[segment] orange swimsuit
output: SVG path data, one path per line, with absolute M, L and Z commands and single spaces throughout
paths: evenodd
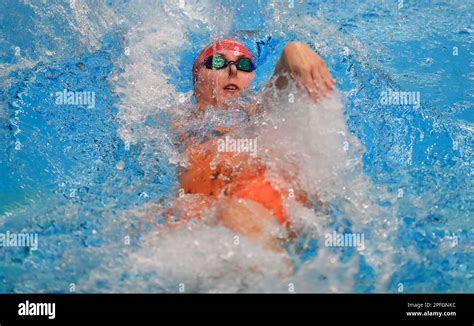
M 201 194 L 216 200 L 220 194 L 239 198 L 252 200 L 259 203 L 267 209 L 271 211 L 280 224 L 287 224 L 287 216 L 283 203 L 284 198 L 288 196 L 289 190 L 275 185 L 268 181 L 265 177 L 266 167 L 262 162 L 246 153 L 217 152 L 216 138 L 209 138 L 195 142 L 190 141 L 191 136 L 187 135 L 183 132 L 179 132 L 179 144 L 185 144 L 183 150 L 187 155 L 189 165 L 180 173 L 180 184 L 185 193 L 194 194 Z M 303 203 L 308 203 L 307 194 L 300 190 L 295 190 L 295 199 Z M 215 129 L 223 133 L 228 132 L 229 128 L 216 127 Z M 283 178 L 284 184 L 289 185 L 288 178 Z
M 217 152 L 214 140 L 203 144 L 196 145 L 187 150 L 189 165 L 180 175 L 180 183 L 185 193 L 201 194 L 212 197 L 216 199 L 222 193 L 228 196 L 233 196 L 244 199 L 249 199 L 259 203 L 267 209 L 271 211 L 281 225 L 287 223 L 287 215 L 284 208 L 283 202 L 284 198 L 288 196 L 288 189 L 283 189 L 272 184 L 265 178 L 266 166 L 246 153 L 227 153 Z M 303 191 L 298 191 L 295 195 L 295 199 L 303 203 L 307 203 L 307 194 Z

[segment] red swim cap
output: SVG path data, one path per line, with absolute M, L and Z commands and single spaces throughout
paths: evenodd
M 196 59 L 193 66 L 193 80 L 195 81 L 197 76 L 197 72 L 200 64 L 210 56 L 216 52 L 220 50 L 224 50 L 237 51 L 247 56 L 251 59 L 253 59 L 252 55 L 248 48 L 238 39 L 234 38 L 226 38 L 222 39 L 219 39 L 213 42 L 204 48 L 200 53 Z

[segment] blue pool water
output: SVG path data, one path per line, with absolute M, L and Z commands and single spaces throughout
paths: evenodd
M 259 90 L 268 79 L 286 41 L 298 40 L 308 43 L 325 59 L 335 79 L 343 101 L 344 123 L 363 148 L 357 154 L 363 163 L 356 176 L 344 177 L 355 194 L 339 197 L 337 185 L 322 183 L 331 209 L 326 218 L 341 231 L 362 230 L 366 234 L 368 250 L 362 253 L 352 249 L 323 251 L 321 238 L 306 230 L 288 249 L 297 268 L 293 281 L 300 292 L 474 292 L 474 254 L 473 107 L 474 82 L 472 52 L 474 2 L 466 1 L 259 1 L 130 1 L 49 1 L 40 5 L 33 1 L 4 0 L 0 4 L 0 232 L 26 232 L 38 234 L 38 250 L 22 247 L 0 247 L 0 292 L 178 292 L 181 282 L 191 291 L 285 291 L 286 285 L 276 286 L 270 277 L 257 278 L 229 265 L 244 266 L 245 249 L 230 260 L 221 258 L 229 252 L 207 241 L 227 241 L 226 230 L 197 227 L 198 236 L 184 231 L 174 236 L 153 233 L 160 217 L 146 208 L 155 203 L 168 204 L 177 190 L 176 161 L 170 138 L 170 118 L 174 110 L 192 102 L 191 66 L 197 53 L 212 38 L 232 35 L 242 38 L 257 58 L 258 72 L 252 88 Z M 64 90 L 95 93 L 95 106 L 57 104 L 57 93 Z M 383 104 L 381 94 L 388 91 L 416 92 L 420 97 L 419 105 Z M 263 271 L 269 271 L 275 262 L 265 260 L 268 254 L 250 246 L 255 258 L 263 262 Z M 351 158 L 329 153 L 327 159 L 342 169 Z M 190 237 L 200 245 L 199 255 L 184 244 Z M 324 137 L 319 143 L 343 145 Z M 295 109 L 296 122 L 306 114 Z M 301 136 L 311 144 L 311 132 Z M 319 175 L 309 167 L 308 178 Z M 242 281 L 236 285 L 234 275 L 242 275 Z M 364 206 L 366 196 L 372 204 Z

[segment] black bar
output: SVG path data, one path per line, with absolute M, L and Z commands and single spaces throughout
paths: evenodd
M 0 294 L 0 326 L 16 325 L 20 323 L 33 324 L 40 322 L 47 324 L 80 321 L 90 321 L 100 317 L 109 320 L 131 316 L 155 314 L 159 312 L 244 312 L 248 311 L 281 313 L 282 312 L 313 312 L 320 316 L 336 319 L 345 318 L 356 320 L 374 319 L 380 321 L 401 320 L 418 324 L 439 322 L 443 324 L 456 325 L 461 320 L 467 321 L 467 325 L 474 325 L 474 294 L 468 294 Z M 19 304 L 27 303 L 55 303 L 55 319 L 50 319 L 46 316 L 19 316 Z M 455 316 L 407 316 L 407 312 L 423 312 L 430 311 L 455 313 Z

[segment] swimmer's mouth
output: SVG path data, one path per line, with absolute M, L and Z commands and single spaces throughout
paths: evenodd
M 229 84 L 224 87 L 224 90 L 231 92 L 239 92 L 240 90 L 240 89 L 237 85 L 233 84 Z

